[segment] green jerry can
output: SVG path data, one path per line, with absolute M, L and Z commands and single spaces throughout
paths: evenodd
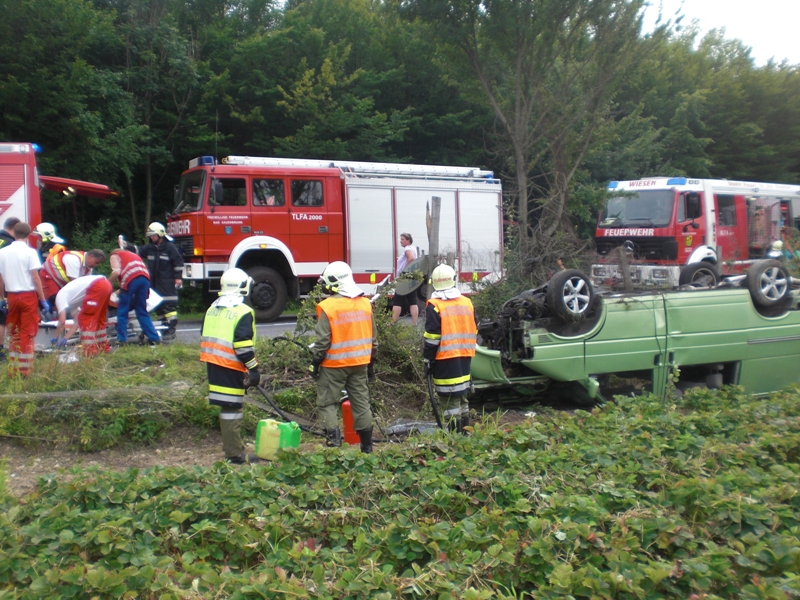
M 255 445 L 255 453 L 259 458 L 270 460 L 274 459 L 279 448 L 296 448 L 299 446 L 301 430 L 296 422 L 285 423 L 270 419 L 264 419 L 259 421 L 256 432 Z

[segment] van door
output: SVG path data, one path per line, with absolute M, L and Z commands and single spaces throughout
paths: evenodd
M 205 252 L 206 256 L 211 258 L 211 262 L 227 262 L 232 249 L 243 239 L 251 235 L 250 210 L 250 205 L 248 201 L 246 181 L 245 177 L 221 177 L 213 176 L 210 180 L 210 187 L 207 198 L 207 204 L 205 212 L 205 239 L 206 243 Z M 220 257 L 217 261 L 213 257 Z

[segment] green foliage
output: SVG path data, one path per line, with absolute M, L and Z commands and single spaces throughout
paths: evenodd
M 591 413 L 549 414 L 514 428 L 488 420 L 468 437 L 439 434 L 365 456 L 354 448 L 283 452 L 275 462 L 238 469 L 220 463 L 210 468 L 158 468 L 120 472 L 75 471 L 70 478 L 43 477 L 36 492 L 21 502 L 0 496 L 0 591 L 17 598 L 123 596 L 266 598 L 280 596 L 326 598 L 391 598 L 403 596 L 438 598 L 601 598 L 619 600 L 646 598 L 792 598 L 800 592 L 797 575 L 800 540 L 798 390 L 788 390 L 763 398 L 747 397 L 734 387 L 720 391 L 694 390 L 670 406 L 655 397 L 623 398 Z

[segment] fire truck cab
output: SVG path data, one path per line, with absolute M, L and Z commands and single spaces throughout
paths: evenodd
M 627 262 L 632 283 L 648 287 L 671 287 L 695 282 L 700 276 L 713 279 L 721 274 L 739 274 L 757 259 L 763 258 L 771 242 L 781 239 L 786 227 L 793 227 L 796 209 L 795 204 L 800 203 L 800 186 L 796 185 L 673 177 L 609 182 L 609 196 L 598 218 L 595 239 L 600 262 L 592 266 L 592 280 L 597 285 L 609 285 L 623 278 L 620 268 L 621 259 Z
M 375 293 L 378 284 L 394 274 L 396 257 L 399 253 L 399 233 L 410 232 L 419 251 L 427 253 L 426 206 L 434 195 L 441 198 L 440 253 L 452 256 L 462 280 L 472 281 L 486 277 L 499 277 L 502 263 L 502 184 L 488 172 L 477 168 L 337 161 L 229 156 L 217 164 L 213 157 L 195 158 L 182 176 L 171 215 L 167 218 L 167 230 L 184 253 L 184 277 L 191 285 L 202 285 L 209 294 L 217 290 L 220 276 L 226 269 L 236 267 L 245 270 L 256 282 L 249 298 L 260 321 L 275 320 L 282 312 L 288 299 L 310 292 L 327 263 L 342 259 L 351 265 L 356 283 L 368 293 Z

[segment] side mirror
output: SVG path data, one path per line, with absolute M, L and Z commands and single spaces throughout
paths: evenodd
M 694 221 L 691 222 L 691 227 L 694 229 L 698 229 L 700 228 L 700 224 Z

